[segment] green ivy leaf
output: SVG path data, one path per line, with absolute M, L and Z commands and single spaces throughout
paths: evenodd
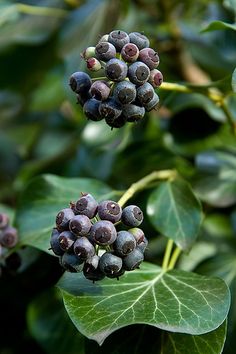
M 236 31 L 236 24 L 231 24 L 221 21 L 213 21 L 208 25 L 201 31 L 202 33 L 211 31 L 220 30 L 230 29 Z
M 235 69 L 232 76 L 232 88 L 233 92 L 235 92 L 236 94 L 236 67 Z
M 177 270 L 173 270 L 166 272 L 156 265 L 144 263 L 141 269 L 132 272 L 128 272 L 117 282 L 111 279 L 106 279 L 95 284 L 88 280 L 81 274 L 64 274 L 57 286 L 62 290 L 65 307 L 71 319 L 80 332 L 90 339 L 95 339 L 100 345 L 113 332 L 118 329 L 133 324 L 141 323 L 148 324 L 166 330 L 197 335 L 206 333 L 215 329 L 225 320 L 229 309 L 230 301 L 230 294 L 227 286 L 222 279 L 208 277 Z
M 22 196 L 18 210 L 17 209 L 16 222 L 19 230 L 20 238 L 20 243 L 23 245 L 29 245 L 40 249 L 51 254 L 48 250 L 51 231 L 55 224 L 55 217 L 60 210 L 69 206 L 70 201 L 74 201 L 79 197 L 81 192 L 88 192 L 94 195 L 95 198 L 107 197 L 110 196 L 111 190 L 109 187 L 102 182 L 94 179 L 86 178 L 64 178 L 48 174 L 35 178 L 29 183 Z
M 162 354 L 170 354 L 168 353 L 175 354 L 206 354 L 206 352 L 210 354 L 221 354 L 222 352 L 226 336 L 226 320 L 220 327 L 213 331 L 209 333 L 199 336 L 187 335 L 176 333 L 169 333 L 165 336 L 167 337 L 163 346 Z
M 54 354 L 56 349 L 56 354 L 84 354 L 84 337 L 78 332 L 69 319 L 65 311 L 60 294 L 51 289 L 48 291 L 43 293 L 31 302 L 27 310 L 27 323 L 31 334 L 44 349 L 48 354 Z
M 197 236 L 202 219 L 201 205 L 193 193 L 189 185 L 183 181 L 180 180 L 172 182 L 162 182 L 151 194 L 148 201 L 147 212 L 151 222 L 157 230 L 169 238 L 173 239 L 181 249 L 189 249 L 194 242 Z

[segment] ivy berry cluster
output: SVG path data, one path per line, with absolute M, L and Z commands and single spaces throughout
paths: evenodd
M 83 271 L 84 276 L 88 279 L 94 281 L 102 280 L 105 276 L 117 279 L 127 271 L 131 271 L 139 267 L 144 258 L 144 252 L 148 242 L 142 230 L 138 226 L 143 222 L 143 214 L 140 208 L 134 205 L 130 205 L 122 209 L 117 202 L 110 200 L 106 200 L 98 203 L 92 195 L 83 193 L 81 197 L 74 203 L 70 203 L 70 207 L 59 211 L 56 217 L 56 226 L 52 232 L 50 241 L 51 249 L 55 255 L 59 256 L 61 266 L 67 271 L 72 272 L 78 272 Z M 124 225 L 129 230 L 116 230 L 119 225 Z
M 20 267 L 21 262 L 20 255 L 19 257 L 18 253 L 14 252 L 9 255 L 8 254 L 9 249 L 11 249 L 15 247 L 18 241 L 18 233 L 16 229 L 10 225 L 10 221 L 9 216 L 5 213 L 1 212 L 0 215 L 0 274 L 4 268 L 11 270 L 15 270 Z
M 129 34 L 120 30 L 115 30 L 108 34 L 103 36 L 99 41 L 95 47 L 89 47 L 82 52 L 81 56 L 86 61 L 87 67 L 90 71 L 96 71 L 103 70 L 105 76 L 100 79 L 92 79 L 86 72 L 76 72 L 71 75 L 70 80 L 70 87 L 77 95 L 77 101 L 83 108 L 84 113 L 89 120 L 98 121 L 105 119 L 106 123 L 113 128 L 120 128 L 127 122 L 136 122 L 141 120 L 144 116 L 146 111 L 150 111 L 156 108 L 159 98 L 154 89 L 158 88 L 161 84 L 163 80 L 163 75 L 157 68 L 159 64 L 159 57 L 157 52 L 153 49 L 149 47 L 150 43 L 148 38 L 144 35 L 137 32 L 133 32 Z

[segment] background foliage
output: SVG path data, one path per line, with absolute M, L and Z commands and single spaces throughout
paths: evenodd
M 232 301 L 227 328 L 228 333 L 224 353 L 233 354 L 235 350 L 236 310 L 235 296 L 236 284 L 236 136 L 236 73 L 235 69 L 236 47 L 236 4 L 234 0 L 217 1 L 203 0 L 198 1 L 94 0 L 87 1 L 73 0 L 10 1 L 2 0 L 0 5 L 0 193 L 1 210 L 8 208 L 13 218 L 17 208 L 15 223 L 20 229 L 21 245 L 28 246 L 19 251 L 22 257 L 22 265 L 17 273 L 5 272 L 1 278 L 1 301 L 5 311 L 1 313 L 2 322 L 0 352 L 4 354 L 26 353 L 55 353 L 55 348 L 61 353 L 142 353 L 144 349 L 151 353 L 159 353 L 161 340 L 165 343 L 161 353 L 187 354 L 190 347 L 193 353 L 205 353 L 206 342 L 212 353 L 220 353 L 226 329 L 225 322 L 215 331 L 199 337 L 165 332 L 165 339 L 161 330 L 151 326 L 137 324 L 120 329 L 112 334 L 101 347 L 78 332 L 65 311 L 60 294 L 54 287 L 62 274 L 58 260 L 47 253 L 47 242 L 54 219 L 54 213 L 79 194 L 82 182 L 97 196 L 106 195 L 118 199 L 120 192 L 136 181 L 155 170 L 173 169 L 188 182 L 177 182 L 193 211 L 200 206 L 189 188 L 202 200 L 204 218 L 199 232 L 198 225 L 202 217 L 198 213 L 190 223 L 187 205 L 179 196 L 175 185 L 171 188 L 166 181 L 152 189 L 145 189 L 131 200 L 146 210 L 144 228 L 150 242 L 146 260 L 160 266 L 167 237 L 172 237 L 172 229 L 162 221 L 163 203 L 171 204 L 174 200 L 179 208 L 178 215 L 182 216 L 184 231 L 176 241 L 182 249 L 193 247 L 180 257 L 178 268 L 207 276 L 219 276 L 230 286 Z M 151 46 L 157 49 L 161 59 L 160 67 L 165 81 L 175 83 L 159 89 L 160 109 L 147 114 L 141 123 L 112 131 L 102 122 L 87 122 L 68 87 L 68 79 L 71 73 L 84 68 L 79 54 L 86 46 L 95 44 L 100 36 L 116 28 L 128 31 L 143 31 L 151 40 Z M 58 285 L 65 289 L 67 284 L 64 276 Z M 191 243 L 198 235 L 197 242 Z

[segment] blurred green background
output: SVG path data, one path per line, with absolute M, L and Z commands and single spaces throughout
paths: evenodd
M 183 93 L 159 89 L 160 109 L 147 114 L 142 122 L 112 130 L 103 122 L 88 122 L 68 85 L 69 76 L 76 70 L 86 70 L 79 54 L 85 47 L 95 45 L 102 35 L 114 29 L 143 32 L 150 38 L 151 46 L 159 52 L 160 66 L 165 81 L 203 86 L 213 82 L 217 92 L 222 92 L 230 115 L 236 123 L 236 98 L 232 91 L 231 80 L 236 64 L 236 28 L 201 32 L 210 22 L 218 20 L 231 24 L 235 22 L 236 4 L 234 0 L 217 1 L 137 0 L 98 1 L 62 0 L 13 1 L 0 0 L 0 202 L 16 209 L 19 196 L 31 178 L 43 173 L 50 173 L 70 177 L 91 177 L 104 181 L 114 188 L 124 190 L 133 182 L 154 170 L 174 168 L 190 181 L 206 204 L 204 212 L 220 216 L 207 222 L 206 228 L 208 235 L 220 225 L 223 231 L 219 237 L 235 235 L 235 221 L 236 183 L 234 174 L 236 163 L 236 139 L 229 126 L 224 110 L 203 94 L 193 88 L 193 93 Z M 38 302 L 42 303 L 51 296 L 42 294 L 54 285 L 62 273 L 54 258 L 30 248 L 23 256 L 26 264 L 18 275 L 4 274 L 0 281 L 2 310 L 0 354 L 27 353 L 60 353 L 54 350 L 63 342 L 61 353 L 70 353 L 66 348 L 71 345 L 55 333 L 64 330 L 56 325 L 48 328 L 45 319 L 47 309 L 43 309 L 40 316 L 36 314 Z M 227 169 L 226 184 L 211 175 Z M 148 259 L 158 263 L 159 256 L 151 247 Z M 229 342 L 224 353 L 233 353 L 233 341 Z M 81 353 L 75 341 L 71 353 Z M 142 193 L 138 202 L 145 204 L 146 194 Z M 146 226 L 152 238 L 154 232 L 148 222 Z M 201 272 L 215 273 L 209 267 Z M 71 333 L 76 337 L 74 328 L 69 325 Z M 231 249 L 235 250 L 235 240 L 231 242 Z M 233 318 L 231 332 L 236 327 Z M 224 277 L 219 266 L 218 274 Z M 60 317 L 61 303 L 58 311 Z

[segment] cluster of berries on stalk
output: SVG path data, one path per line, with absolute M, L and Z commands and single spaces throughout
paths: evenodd
M 4 269 L 9 269 L 7 270 L 13 271 L 17 270 L 21 264 L 21 260 L 19 255 L 15 252 L 9 254 L 9 250 L 14 248 L 16 245 L 18 241 L 18 233 L 16 229 L 10 225 L 9 216 L 5 213 L 1 212 L 0 215 L 0 275 Z
M 82 196 L 74 203 L 70 203 L 70 207 L 62 210 L 56 215 L 56 226 L 52 232 L 50 241 L 51 249 L 55 255 L 59 256 L 61 266 L 66 270 L 70 272 L 82 272 L 87 279 L 94 281 L 102 280 L 105 276 L 117 279 L 127 271 L 131 271 L 139 267 L 144 258 L 144 252 L 148 242 L 142 230 L 138 226 L 143 222 L 143 214 L 141 210 L 138 206 L 132 205 L 127 206 L 123 210 L 117 202 L 110 200 L 106 200 L 98 203 L 91 194 L 82 193 Z M 123 224 L 129 230 L 116 230 Z
M 103 70 L 105 77 L 92 79 L 86 72 L 76 72 L 71 75 L 70 80 L 70 87 L 77 95 L 77 102 L 82 105 L 84 113 L 89 120 L 98 121 L 105 119 L 106 123 L 113 128 L 120 128 L 127 122 L 135 122 L 139 121 L 144 117 L 145 111 L 150 111 L 156 108 L 159 101 L 159 97 L 154 90 L 160 86 L 163 80 L 162 74 L 157 68 L 159 64 L 159 57 L 157 52 L 153 49 L 149 47 L 149 39 L 144 35 L 138 32 L 133 32 L 129 34 L 120 30 L 115 30 L 108 34 L 103 36 L 95 47 L 89 47 L 83 51 L 81 55 L 87 64 L 87 68 L 91 71 L 96 71 Z

